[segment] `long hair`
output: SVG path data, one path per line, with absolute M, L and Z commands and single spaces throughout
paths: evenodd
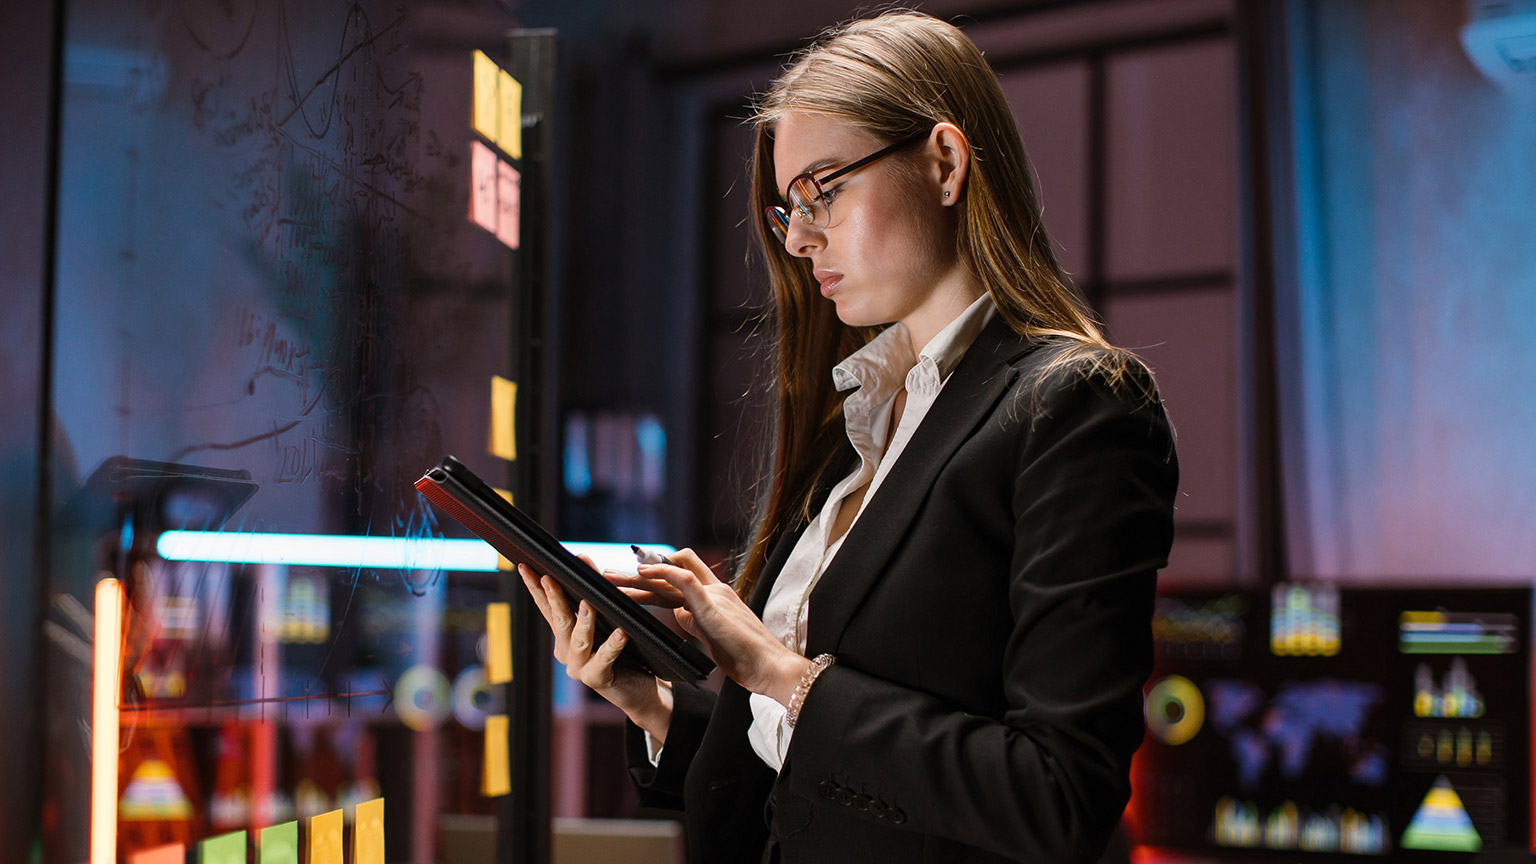
M 1117 384 L 1138 361 L 1108 344 L 1060 267 L 1045 229 L 1028 161 L 1014 119 L 992 69 L 977 48 L 958 28 L 922 13 L 899 10 L 829 28 L 793 57 L 786 69 L 756 103 L 751 191 L 753 218 L 770 277 L 774 385 L 774 429 L 767 482 L 753 535 L 741 558 L 735 590 L 749 597 L 774 543 L 788 525 L 810 518 L 811 496 L 832 465 L 846 436 L 841 431 L 841 398 L 832 385 L 830 369 L 878 333 L 876 328 L 852 328 L 838 320 L 833 304 L 821 300 L 808 260 L 791 256 L 766 228 L 762 208 L 780 203 L 773 166 L 774 131 L 787 114 L 804 113 L 837 117 L 887 143 L 929 131 L 939 121 L 955 124 L 965 136 L 971 149 L 971 165 L 958 201 L 957 249 L 960 257 L 989 292 L 1005 322 L 1020 335 L 1064 341 L 1045 373 L 1070 366 L 1100 372 Z

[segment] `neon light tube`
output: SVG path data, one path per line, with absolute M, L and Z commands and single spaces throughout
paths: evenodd
M 402 538 L 375 536 L 183 531 L 167 531 L 158 536 L 157 552 L 164 560 L 325 567 L 496 572 L 498 555 L 492 546 L 478 539 Z M 599 568 L 633 572 L 636 562 L 628 544 L 567 542 L 562 544 L 573 553 L 590 556 Z M 645 545 L 663 554 L 677 551 L 674 547 L 656 544 Z
M 92 770 L 90 864 L 116 864 L 117 801 L 119 742 L 119 712 L 118 699 L 121 683 L 121 622 L 123 597 L 120 583 L 114 578 L 106 578 L 97 583 L 95 600 L 92 736 Z

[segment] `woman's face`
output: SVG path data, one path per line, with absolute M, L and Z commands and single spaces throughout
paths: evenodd
M 965 269 L 958 266 L 953 210 L 945 205 L 937 170 L 928 170 L 930 141 L 912 144 L 823 186 L 830 203 L 830 225 L 824 229 L 813 228 L 795 214 L 791 216 L 785 244 L 788 253 L 809 259 L 822 295 L 836 304 L 838 318 L 850 326 L 871 326 L 903 321 L 917 334 L 936 332 L 949 318 L 930 328 L 923 319 L 948 314 L 949 303 L 942 303 L 943 286 Z M 774 142 L 775 182 L 781 198 L 792 178 L 809 171 L 819 178 L 881 149 L 887 143 L 843 120 L 820 114 L 790 113 L 777 126 Z

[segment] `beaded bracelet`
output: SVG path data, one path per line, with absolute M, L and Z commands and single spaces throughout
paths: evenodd
M 805 670 L 790 698 L 786 710 L 785 722 L 790 727 L 794 727 L 798 720 L 799 715 L 810 688 L 820 674 L 827 668 L 837 662 L 831 654 L 824 653 L 813 659 L 810 666 Z

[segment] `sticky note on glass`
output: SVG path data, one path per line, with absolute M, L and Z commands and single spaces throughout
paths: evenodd
M 488 231 L 496 232 L 498 213 L 497 195 L 498 179 L 498 160 L 493 150 L 477 140 L 471 143 L 471 160 L 470 219 Z
M 259 833 L 259 864 L 299 864 L 299 827 L 296 820 L 264 828 Z
M 499 133 L 495 139 L 500 147 L 514 159 L 522 159 L 521 125 L 521 101 L 522 89 L 520 83 L 509 74 L 502 69 L 498 77 L 499 113 Z
M 186 858 L 186 848 L 184 844 L 177 843 L 144 850 L 129 854 L 127 858 L 128 864 L 185 864 Z
M 514 249 L 519 248 L 520 238 L 520 173 L 508 163 L 498 159 L 497 169 L 498 173 L 497 198 L 497 237 L 507 246 Z
M 490 421 L 488 448 L 491 455 L 510 461 L 516 459 L 515 436 L 515 408 L 517 384 L 499 376 L 492 376 L 491 388 Z
M 497 570 L 510 571 L 515 570 L 515 567 L 511 561 L 499 553 L 497 555 Z M 492 491 L 509 503 L 513 503 L 513 494 L 508 490 L 492 487 Z
M 486 626 L 487 630 L 485 666 L 486 682 L 490 684 L 506 683 L 512 681 L 512 659 L 510 641 L 510 605 L 504 602 L 488 603 L 486 613 Z
M 484 759 L 482 781 L 482 794 L 491 797 L 505 795 L 510 792 L 510 778 L 508 744 L 508 719 L 506 715 L 492 715 L 487 717 L 484 732 Z
M 358 803 L 355 809 L 355 815 L 352 864 L 384 864 L 384 798 L 380 798 Z
M 308 824 L 308 849 L 307 864 L 343 864 L 343 810 L 335 810 L 309 818 Z
M 473 73 L 472 124 L 474 129 L 489 140 L 496 140 L 501 132 L 499 86 L 499 77 L 504 74 L 493 60 L 483 52 L 478 50 L 473 53 Z
M 208 839 L 199 842 L 198 864 L 246 864 L 246 831 L 237 831 Z

